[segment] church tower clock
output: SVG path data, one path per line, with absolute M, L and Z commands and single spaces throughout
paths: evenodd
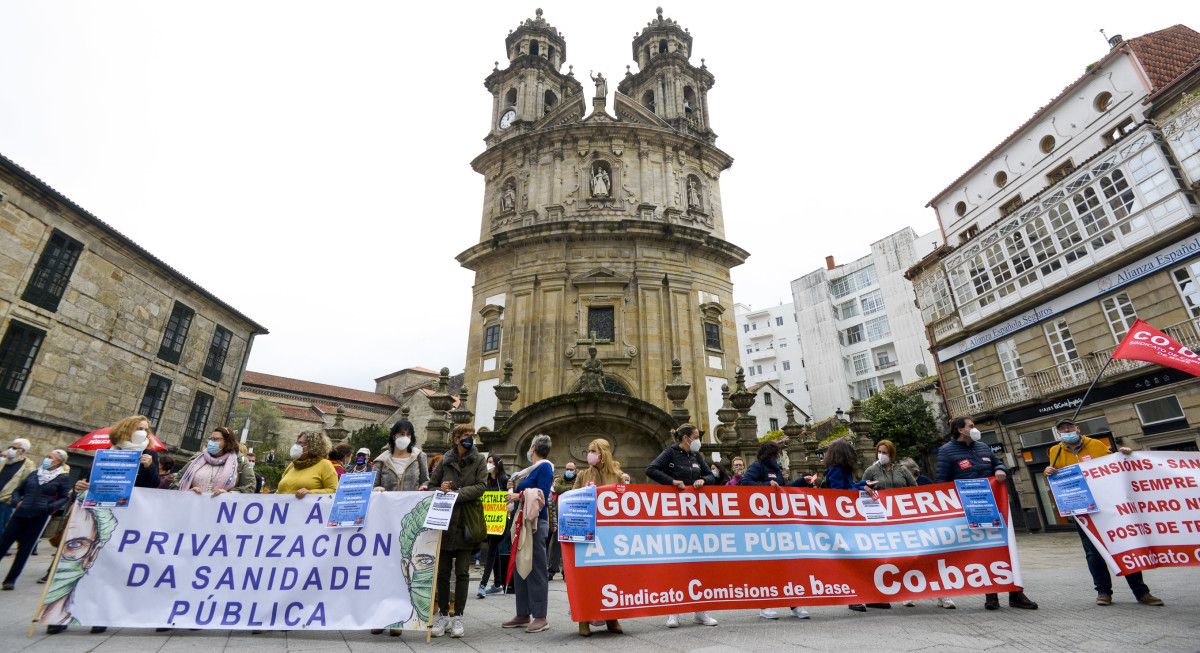
M 711 432 L 721 400 L 720 385 L 731 382 L 737 363 L 730 269 L 744 262 L 749 253 L 726 241 L 719 181 L 733 159 L 716 147 L 708 116 L 708 94 L 715 80 L 706 68 L 691 65 L 692 35 L 660 12 L 632 42 L 637 72 L 629 71 L 611 94 L 603 71 L 589 71 L 587 92 L 566 62 L 566 40 L 538 11 L 505 38 L 508 66 L 494 69 L 484 82 L 494 101 L 485 150 L 471 164 L 485 179 L 479 241 L 456 258 L 475 275 L 465 379 L 478 425 L 493 430 L 482 437 L 487 450 L 515 459 L 537 432 L 555 437 L 555 463 L 585 460 L 588 440 L 605 436 L 614 446 L 616 457 L 635 478 L 670 439 L 670 430 L 684 418 Z M 498 403 L 498 393 L 511 403 L 512 414 Z

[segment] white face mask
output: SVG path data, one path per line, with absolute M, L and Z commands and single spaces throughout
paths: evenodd
M 529 462 L 533 462 L 534 460 L 534 455 L 532 450 L 531 450 L 527 452 L 527 458 Z
M 879 453 L 878 456 L 879 463 L 884 465 L 889 464 L 891 460 L 889 455 L 885 453 Z
M 396 440 L 394 442 L 396 450 L 406 450 L 411 442 L 411 438 L 408 436 L 400 436 L 394 439 Z
M 701 449 L 702 444 L 700 438 L 696 437 L 690 444 L 689 448 L 691 452 L 698 453 Z
M 131 442 L 135 444 L 141 445 L 145 443 L 148 439 L 148 432 L 143 429 L 138 429 L 133 432 L 131 436 Z
M 298 443 L 293 444 L 289 451 L 289 456 L 293 459 L 299 458 L 303 454 L 304 450 L 303 446 Z
M 977 428 L 973 428 L 967 433 L 972 441 L 977 442 L 981 440 L 981 432 Z
M 14 459 L 18 456 L 17 449 L 10 447 L 5 454 L 8 459 Z
M 486 464 L 486 469 L 488 473 L 492 473 L 495 469 L 495 465 L 491 463 Z

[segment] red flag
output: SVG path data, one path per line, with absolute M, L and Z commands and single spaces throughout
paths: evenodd
M 1138 318 L 1125 337 L 1112 354 L 1112 358 L 1144 361 L 1161 365 L 1185 372 L 1194 376 L 1200 376 L 1200 355 Z

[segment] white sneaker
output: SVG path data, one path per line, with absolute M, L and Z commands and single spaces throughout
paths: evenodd
M 937 601 L 937 607 L 941 608 L 950 609 L 956 609 L 956 606 L 953 601 L 949 598 L 939 598 Z
M 794 607 L 790 609 L 793 616 L 794 616 L 798 619 L 810 619 L 810 614 L 806 609 L 798 607 Z
M 446 615 L 439 615 L 435 617 L 432 625 L 431 634 L 432 637 L 439 637 L 443 636 L 448 625 L 449 619 Z
M 758 615 L 760 618 L 772 620 L 778 619 L 779 617 L 778 613 L 772 609 L 761 609 Z
M 676 628 L 679 626 L 678 617 L 677 615 L 668 615 L 666 623 L 666 627 L 671 628 Z
M 694 622 L 701 625 L 710 626 L 718 626 L 718 621 L 711 617 L 705 612 L 696 612 L 694 615 Z
M 901 604 L 905 607 L 915 607 L 916 605 L 915 601 L 909 600 L 905 601 Z
M 465 633 L 465 628 L 463 622 L 463 617 L 460 616 L 456 616 L 452 618 L 450 630 L 450 636 L 453 638 L 461 638 Z

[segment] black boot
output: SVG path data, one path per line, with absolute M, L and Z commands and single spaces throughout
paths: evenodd
M 1009 592 L 1009 606 L 1013 608 L 1034 610 L 1038 609 L 1038 604 L 1027 597 L 1023 591 Z
M 67 630 L 67 625 L 48 625 L 46 628 L 47 635 L 52 635 L 61 633 Z
M 995 610 L 999 609 L 998 594 L 994 593 L 990 593 L 985 595 L 985 604 L 984 606 L 986 610 Z

